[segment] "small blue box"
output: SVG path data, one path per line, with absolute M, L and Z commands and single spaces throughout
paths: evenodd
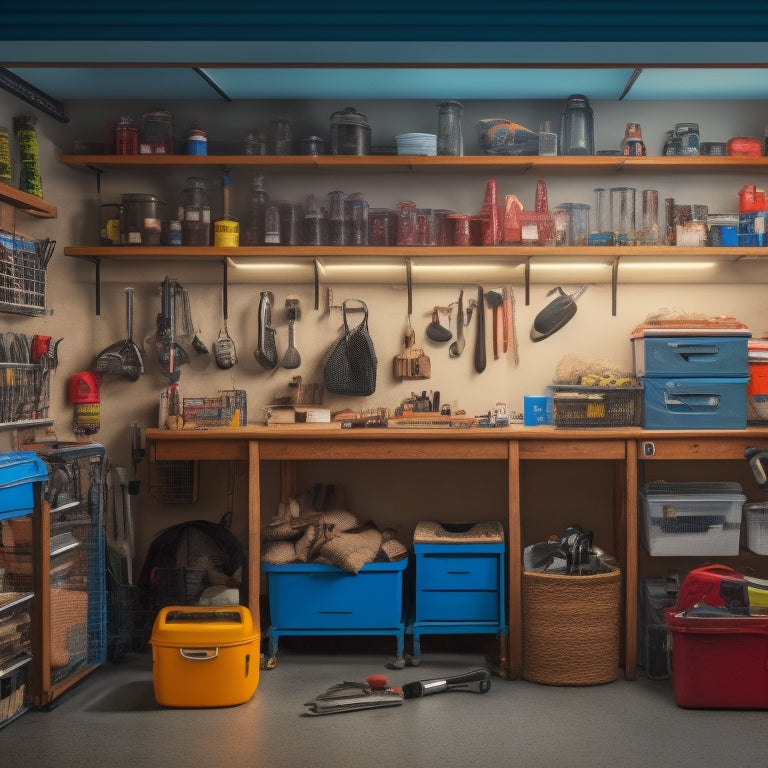
M 642 422 L 643 429 L 745 429 L 747 424 L 747 407 L 746 386 L 749 378 L 686 378 L 644 377 L 644 402 Z
M 671 336 L 665 337 L 646 337 L 633 339 L 634 370 L 636 376 L 693 377 L 721 377 L 732 376 L 749 377 L 748 344 L 748 336 L 745 331 L 745 336 L 709 337 Z
M 0 520 L 29 514 L 33 512 L 34 506 L 33 483 L 48 480 L 48 470 L 42 459 L 36 453 L 23 451 L 0 454 Z

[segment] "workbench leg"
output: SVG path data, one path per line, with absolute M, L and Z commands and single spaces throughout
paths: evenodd
M 514 679 L 520 676 L 522 668 L 522 542 L 520 500 L 520 458 L 518 441 L 510 440 L 508 444 L 508 544 L 507 549 L 508 571 L 508 636 L 502 635 L 502 643 L 508 642 L 508 650 L 509 678 Z
M 247 534 L 249 559 L 248 568 L 248 606 L 253 618 L 254 627 L 261 628 L 260 611 L 260 564 L 261 560 L 260 467 L 259 441 L 249 441 L 248 488 L 248 527 Z

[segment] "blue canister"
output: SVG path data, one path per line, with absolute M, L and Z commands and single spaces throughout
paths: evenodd
M 190 155 L 202 156 L 207 155 L 207 133 L 199 128 L 191 128 L 188 134 L 187 141 L 187 154 Z

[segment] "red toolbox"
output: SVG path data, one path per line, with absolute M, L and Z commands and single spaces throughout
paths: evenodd
M 688 617 L 675 613 L 676 608 L 667 608 L 666 613 L 667 624 L 672 633 L 672 675 L 675 700 L 679 706 L 687 708 L 761 708 L 768 708 L 768 617 L 726 617 L 722 618 Z

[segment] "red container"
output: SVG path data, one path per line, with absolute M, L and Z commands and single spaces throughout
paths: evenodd
M 666 613 L 667 624 L 672 633 L 672 652 L 673 686 L 676 703 L 685 708 L 732 709 L 768 709 L 768 617 L 745 617 L 723 618 L 687 617 L 675 615 L 675 608 L 667 608 Z

